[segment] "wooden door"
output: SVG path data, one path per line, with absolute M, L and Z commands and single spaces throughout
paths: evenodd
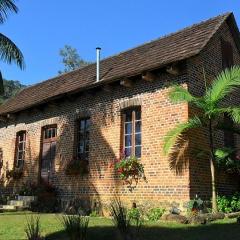
M 42 144 L 41 163 L 41 180 L 48 183 L 51 181 L 51 178 L 54 172 L 55 161 L 56 151 L 56 145 L 57 131 L 57 127 L 55 126 L 49 126 L 43 128 L 42 140 Z

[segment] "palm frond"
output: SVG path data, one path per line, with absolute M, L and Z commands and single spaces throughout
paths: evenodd
M 16 1 L 12 0 L 0 0 L 0 23 L 4 23 L 8 17 L 8 13 L 10 12 L 17 13 L 18 11 L 18 9 L 14 2 Z
M 240 107 L 227 107 L 223 108 L 216 108 L 215 111 L 222 114 L 227 114 L 235 123 L 240 124 Z
M 227 69 L 217 76 L 217 77 L 213 82 L 210 87 L 207 91 L 205 95 L 205 101 L 214 105 L 218 104 L 219 102 L 229 94 L 235 90 L 240 86 L 240 67 L 236 66 L 235 66 L 230 69 Z
M 240 135 L 240 128 L 236 126 L 233 126 L 229 124 L 227 124 L 223 121 L 224 122 L 219 122 L 215 127 L 216 130 L 226 131 L 229 132 Z
M 202 123 L 199 117 L 195 116 L 196 117 L 190 118 L 188 122 L 179 124 L 173 129 L 168 132 L 164 139 L 164 143 L 163 150 L 164 154 L 166 155 L 170 152 L 172 148 L 175 144 L 180 135 L 187 131 L 189 129 L 196 128 L 202 126 Z
M 0 33 L 0 59 L 9 64 L 10 64 L 13 62 L 22 69 L 26 68 L 25 67 L 24 58 L 22 53 L 18 47 L 7 37 L 4 35 Z
M 175 103 L 185 102 L 192 103 L 198 107 L 198 108 L 205 109 L 206 105 L 203 98 L 199 97 L 196 97 L 191 94 L 188 90 L 183 87 L 179 85 L 173 85 L 169 93 L 169 97 L 172 102 Z
M 172 102 L 176 103 L 181 102 L 191 102 L 196 100 L 196 98 L 190 94 L 188 90 L 183 87 L 179 85 L 174 85 L 170 91 L 169 96 Z

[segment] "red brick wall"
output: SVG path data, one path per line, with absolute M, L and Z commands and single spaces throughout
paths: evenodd
M 167 132 L 180 122 L 187 121 L 188 115 L 193 113 L 187 104 L 172 104 L 168 99 L 169 83 L 179 83 L 187 87 L 194 93 L 201 93 L 203 88 L 202 67 L 204 65 L 208 80 L 212 79 L 214 75 L 220 71 L 221 61 L 221 55 L 219 38 L 220 34 L 232 41 L 226 25 L 224 25 L 199 56 L 187 60 L 187 71 L 176 77 L 167 74 L 161 73 L 156 81 L 148 82 L 138 79 L 132 89 L 117 85 L 109 92 L 99 90 L 94 95 L 90 93 L 80 94 L 75 101 L 62 101 L 56 106 L 47 106 L 41 110 L 29 110 L 18 115 L 16 119 L 6 123 L 1 123 L 0 136 L 0 146 L 3 150 L 4 167 L 12 168 L 14 159 L 14 148 L 16 132 L 23 130 L 27 130 L 27 151 L 24 177 L 19 181 L 7 181 L 3 174 L 1 182 L 2 190 L 19 188 L 23 182 L 30 180 L 38 182 L 39 171 L 41 130 L 44 125 L 56 124 L 58 129 L 57 152 L 55 162 L 55 173 L 50 180 L 58 189 L 61 199 L 71 199 L 75 197 L 82 197 L 88 202 L 96 201 L 106 205 L 114 195 L 118 195 L 128 203 L 135 202 L 147 206 L 177 204 L 184 204 L 197 193 L 205 197 L 210 198 L 210 181 L 209 164 L 207 160 L 198 161 L 193 154 L 189 160 L 188 144 L 191 151 L 197 145 L 204 145 L 206 137 L 198 132 L 191 136 L 190 141 L 181 146 L 183 157 L 175 155 L 172 161 L 162 153 L 163 139 Z M 135 102 L 141 105 L 142 117 L 142 154 L 141 161 L 144 165 L 147 182 L 140 182 L 132 192 L 115 176 L 114 171 L 110 166 L 113 160 L 119 156 L 120 149 L 121 119 L 120 112 L 124 101 Z M 75 120 L 80 116 L 90 116 L 91 121 L 90 138 L 90 155 L 89 160 L 90 172 L 88 176 L 67 176 L 64 171 L 65 165 L 73 158 L 74 134 Z M 231 179 L 225 175 L 219 179 L 219 189 L 235 190 L 236 184 Z M 239 63 L 239 55 L 234 45 L 234 60 Z M 222 137 L 218 137 L 220 143 Z
M 49 124 L 57 124 L 58 131 L 57 154 L 55 162 L 55 173 L 51 181 L 54 185 L 58 187 L 60 195 L 66 197 L 80 196 L 89 199 L 95 198 L 99 199 L 103 202 L 109 201 L 116 193 L 129 202 L 134 201 L 138 203 L 146 202 L 154 204 L 186 201 L 189 199 L 189 181 L 188 168 L 184 169 L 180 174 L 176 174 L 175 169 L 170 169 L 168 157 L 163 156 L 162 149 L 163 137 L 177 122 L 186 121 L 188 117 L 187 104 L 179 104 L 173 105 L 168 98 L 168 88 L 164 86 L 170 82 L 176 81 L 180 83 L 186 82 L 186 75 L 179 76 L 177 80 L 172 77 L 168 74 L 161 74 L 157 81 L 150 83 L 139 79 L 133 88 L 127 88 L 119 85 L 114 87 L 111 92 L 98 91 L 94 96 L 85 94 L 78 97 L 76 101 L 72 102 L 65 101 L 54 107 L 46 107 L 42 112 L 38 111 L 29 111 L 20 114 L 14 122 L 2 126 L 0 133 L 0 146 L 3 150 L 4 159 L 4 163 L 8 162 L 10 169 L 13 163 L 15 135 L 18 130 L 27 130 L 27 143 L 26 170 L 23 181 L 26 181 L 28 177 L 37 181 L 37 175 L 39 163 L 39 159 L 41 132 L 42 127 Z M 145 171 L 148 183 L 140 182 L 135 190 L 130 192 L 126 186 L 123 186 L 122 181 L 114 177 L 114 169 L 110 167 L 111 162 L 119 156 L 120 148 L 121 118 L 120 114 L 122 103 L 135 98 L 141 106 L 142 116 L 142 156 L 141 160 L 145 167 Z M 85 177 L 66 176 L 64 170 L 66 163 L 72 159 L 73 153 L 74 131 L 74 120 L 80 116 L 84 116 L 89 115 L 91 119 L 90 140 L 90 155 L 89 159 L 90 169 L 90 175 Z M 14 183 L 15 187 L 21 183 Z

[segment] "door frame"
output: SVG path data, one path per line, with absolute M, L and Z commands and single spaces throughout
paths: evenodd
M 42 167 L 42 162 L 43 152 L 44 136 L 44 131 L 49 128 L 56 128 L 56 135 L 54 139 L 56 142 L 57 143 L 58 132 L 57 129 L 57 124 L 48 124 L 50 125 L 46 125 L 42 127 L 41 128 L 40 145 L 39 162 L 39 163 L 38 180 L 40 184 L 42 181 L 41 173 Z M 50 140 L 49 142 L 51 142 Z

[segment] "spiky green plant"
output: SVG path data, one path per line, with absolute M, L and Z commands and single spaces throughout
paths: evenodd
M 117 228 L 121 236 L 124 240 L 128 240 L 131 239 L 131 227 L 130 218 L 128 218 L 128 212 L 126 207 L 124 207 L 120 199 L 118 198 L 113 199 L 110 206 L 110 212 L 113 219 L 113 222 L 114 224 Z
M 182 102 L 186 102 L 192 105 L 198 109 L 198 114 L 196 114 L 191 118 L 187 122 L 178 124 L 175 128 L 170 130 L 165 137 L 163 150 L 166 155 L 172 151 L 176 150 L 176 145 L 177 141 L 181 136 L 182 134 L 186 133 L 190 130 L 196 128 L 207 128 L 209 132 L 208 137 L 209 141 L 208 142 L 210 151 L 209 152 L 210 163 L 212 182 L 212 207 L 213 211 L 218 212 L 217 208 L 215 178 L 215 169 L 216 161 L 214 141 L 214 131 L 218 129 L 219 130 L 224 115 L 227 115 L 234 123 L 239 124 L 240 122 L 240 106 L 225 106 L 223 103 L 226 98 L 232 93 L 240 87 L 240 67 L 235 66 L 230 69 L 227 69 L 218 75 L 214 80 L 210 86 L 206 86 L 206 90 L 204 95 L 200 97 L 192 95 L 188 90 L 183 87 L 178 85 L 173 87 L 170 92 L 169 96 L 172 102 L 177 103 Z M 228 129 L 229 132 L 232 129 Z
M 25 232 L 28 240 L 42 240 L 43 238 L 41 236 L 40 222 L 40 218 L 41 217 L 32 215 L 32 216 L 26 218 L 27 223 L 26 224 Z
M 15 43 L 8 38 L 8 37 L 1 33 L 0 34 L 0 59 L 4 62 L 8 64 L 15 63 L 20 69 L 24 69 L 25 66 L 24 59 L 23 55 L 19 48 L 15 45 Z M 17 13 L 18 9 L 16 5 L 14 0 L 1 0 L 0 3 L 0 24 L 3 24 L 7 19 L 9 14 L 12 13 Z M 1 72 L 0 73 L 0 94 L 4 93 L 3 92 L 3 82 Z
M 60 219 L 61 222 L 70 240 L 86 240 L 88 226 L 89 224 L 89 217 L 78 215 L 63 215 Z

